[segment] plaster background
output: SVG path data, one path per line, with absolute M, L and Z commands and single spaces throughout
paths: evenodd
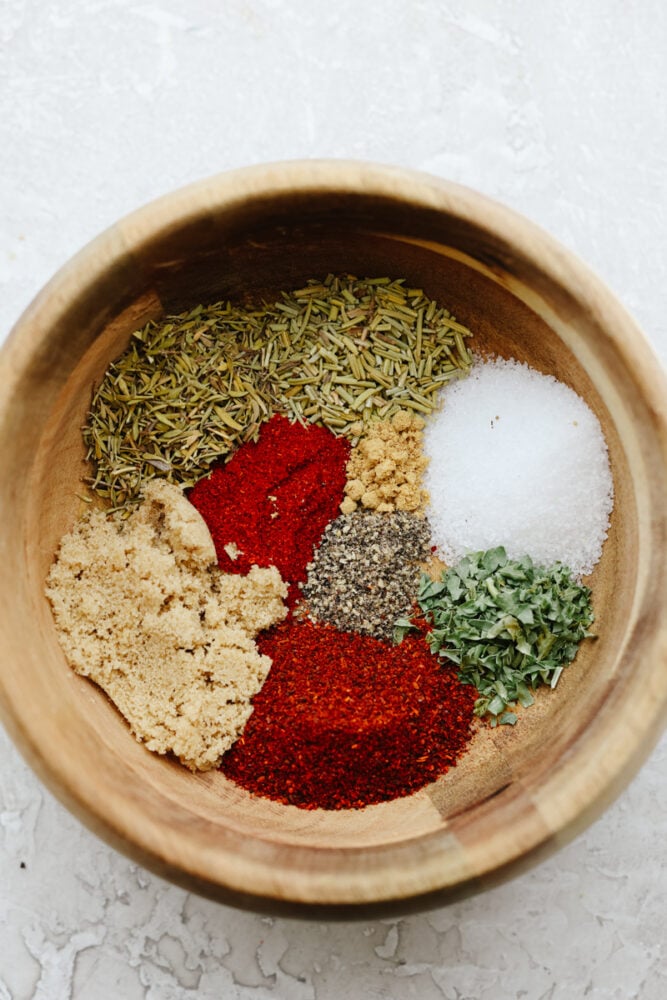
M 666 261 L 664 248 L 667 208 L 667 7 L 659 0 L 543 0 L 188 0 L 0 0 L 0 338 L 56 268 L 99 231 L 150 198 L 216 171 L 261 161 L 314 156 L 355 157 L 416 167 L 475 187 L 530 216 L 593 266 L 641 323 L 663 361 L 667 361 Z M 491 892 L 434 912 L 397 920 L 332 924 L 261 918 L 201 900 L 150 875 L 95 839 L 45 791 L 0 730 L 0 1000 L 275 1000 L 336 1000 L 341 997 L 443 1000 L 662 1000 L 667 994 L 666 920 L 667 878 L 667 737 L 617 803 L 578 840 L 530 873 Z

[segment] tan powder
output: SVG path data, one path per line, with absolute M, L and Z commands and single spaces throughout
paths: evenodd
M 424 419 L 411 412 L 402 409 L 389 421 L 371 423 L 359 428 L 363 435 L 351 452 L 347 467 L 346 495 L 340 507 L 343 514 L 352 513 L 359 506 L 381 513 L 397 510 L 423 514 L 428 501 L 428 493 L 422 488 L 423 474 L 429 460 L 423 452 L 423 437 Z
M 271 666 L 270 658 L 259 654 L 254 639 L 258 632 L 285 618 L 287 588 L 276 569 L 253 567 L 247 576 L 222 574 L 218 568 L 214 546 L 204 521 L 177 487 L 157 478 L 145 487 L 145 499 L 119 530 L 115 522 L 100 511 L 93 512 L 64 537 L 46 584 L 61 645 L 74 671 L 99 683 L 124 716 L 138 740 L 161 755 L 171 751 L 191 770 L 213 768 L 240 735 L 252 711 L 251 698 L 261 687 Z

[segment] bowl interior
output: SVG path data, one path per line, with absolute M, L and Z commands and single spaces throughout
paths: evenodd
M 471 887 L 572 834 L 590 806 L 610 795 L 615 778 L 605 771 L 603 737 L 594 724 L 610 718 L 634 693 L 642 667 L 634 660 L 638 611 L 647 587 L 646 555 L 652 546 L 646 522 L 646 439 L 639 444 L 646 421 L 641 394 L 625 383 L 624 359 L 604 336 L 601 317 L 587 300 L 543 268 L 540 245 L 533 256 L 483 220 L 461 211 L 451 188 L 437 205 L 432 198 L 318 186 L 257 191 L 230 183 L 213 193 L 205 188 L 169 210 L 161 202 L 119 224 L 58 277 L 59 301 L 48 289 L 23 321 L 31 340 L 10 402 L 16 436 L 11 457 L 13 490 L 7 495 L 14 535 L 9 555 L 14 572 L 13 660 L 6 685 L 12 726 L 25 750 L 52 786 L 101 834 L 165 875 L 224 898 L 331 904 L 366 903 Z M 615 490 L 612 529 L 592 578 L 598 640 L 584 644 L 554 693 L 543 693 L 515 727 L 482 728 L 459 765 L 435 783 L 410 797 L 356 811 L 308 812 L 252 796 L 215 771 L 194 776 L 174 762 L 151 754 L 133 740 L 123 720 L 102 692 L 67 668 L 42 590 L 59 539 L 83 510 L 81 478 L 86 472 L 80 432 L 95 384 L 138 326 L 164 313 L 227 297 L 240 301 L 269 297 L 331 272 L 403 277 L 449 309 L 474 332 L 473 350 L 518 359 L 567 383 L 588 402 L 601 421 L 609 447 Z M 573 791 L 572 775 L 592 767 L 588 781 Z

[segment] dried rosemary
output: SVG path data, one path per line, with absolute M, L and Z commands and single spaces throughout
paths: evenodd
M 199 306 L 187 313 L 148 323 L 143 329 L 135 332 L 125 353 L 109 367 L 93 398 L 83 436 L 95 471 L 89 485 L 110 503 L 113 510 L 125 509 L 140 498 L 143 483 L 157 475 L 189 487 L 208 472 L 212 463 L 242 442 L 255 437 L 260 425 L 274 410 L 255 370 L 249 367 L 257 352 L 252 339 L 261 337 L 264 315 L 217 303 L 207 307 Z
M 143 482 L 157 475 L 183 485 L 191 485 L 208 471 L 212 462 L 257 436 L 259 425 L 278 410 L 301 422 L 317 422 L 356 440 L 359 422 L 389 419 L 402 408 L 426 415 L 437 405 L 437 394 L 444 384 L 468 369 L 472 359 L 464 341 L 471 333 L 419 289 L 406 288 L 403 280 L 369 279 L 329 275 L 324 282 L 313 280 L 270 305 L 249 309 L 218 302 L 147 326 L 134 334 L 127 351 L 109 368 L 94 397 L 83 435 L 95 472 L 90 485 L 118 511 L 139 500 Z

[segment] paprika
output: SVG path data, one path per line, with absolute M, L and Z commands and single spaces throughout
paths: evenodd
M 262 426 L 257 441 L 243 444 L 227 463 L 215 466 L 209 477 L 199 481 L 189 492 L 189 499 L 205 520 L 213 539 L 220 568 L 223 572 L 247 574 L 253 564 L 261 567 L 276 566 L 284 580 L 291 585 L 288 602 L 293 605 L 299 596 L 297 584 L 306 580 L 306 568 L 327 524 L 336 517 L 343 499 L 350 445 L 345 438 L 338 438 L 327 428 L 311 424 L 292 423 L 283 415 L 276 415 Z

